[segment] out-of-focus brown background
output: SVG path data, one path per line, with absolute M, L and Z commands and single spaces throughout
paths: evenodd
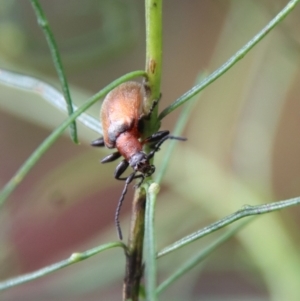
M 300 39 L 300 7 L 296 8 L 284 21 L 227 73 L 206 89 L 197 102 L 184 133 L 189 141 L 178 144 L 162 186 L 157 205 L 156 226 L 159 249 L 184 236 L 245 206 L 286 199 L 300 195 L 300 69 L 299 61 Z M 59 139 L 33 169 L 1 209 L 0 276 L 2 280 L 38 269 L 67 257 L 73 252 L 80 251 L 117 239 L 113 221 L 114 211 L 124 183 L 113 180 L 114 164 L 100 165 L 99 160 L 109 151 L 91 148 L 88 143 L 99 135 L 79 125 L 80 146 L 74 145 L 67 134 Z M 161 300 L 300 300 L 299 208 L 295 207 L 277 213 L 261 216 L 204 262 L 162 294 Z M 145 48 L 144 1 L 128 0 L 47 1 L 43 0 L 42 4 L 56 38 L 74 99 L 78 105 L 116 78 L 128 72 L 144 68 Z M 213 72 L 249 40 L 279 12 L 287 2 L 279 0 L 247 1 L 163 1 L 163 69 L 161 110 L 193 86 L 199 72 Z M 64 120 L 65 116 L 36 95 L 0 84 L 0 184 L 2 188 L 40 143 Z M 1 295 L 1 300 L 120 300 L 122 282 L 124 271 L 124 256 L 120 250 L 114 249 L 100 254 L 88 260 L 33 282 L 8 290 Z M 0 67 L 37 77 L 59 88 L 58 81 L 43 34 L 38 26 L 30 2 L 0 0 Z M 158 261 L 160 281 L 217 237 L 218 233 Z M 131 188 L 120 217 L 125 237 L 129 227 Z M 163 120 L 162 128 L 172 130 L 180 113 L 180 109 Z M 155 162 L 158 169 L 165 156 L 163 150 L 157 154 Z M 94 116 L 98 116 L 99 104 L 89 110 Z

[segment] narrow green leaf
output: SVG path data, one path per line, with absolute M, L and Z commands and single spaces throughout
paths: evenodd
M 68 266 L 87 259 L 99 253 L 112 248 L 119 247 L 126 249 L 125 245 L 121 242 L 112 242 L 94 248 L 81 253 L 73 253 L 69 258 L 48 266 L 31 273 L 26 274 L 4 281 L 0 282 L 0 290 L 4 290 L 30 281 L 37 279 Z
M 159 118 L 161 120 L 175 109 L 183 104 L 205 88 L 217 79 L 226 72 L 233 66 L 241 59 L 278 24 L 293 10 L 296 5 L 300 0 L 291 0 L 264 28 L 247 43 L 238 51 L 225 63 L 219 68 L 206 78 L 199 84 L 195 86 L 177 99 L 173 104 L 166 108 L 160 113 Z
M 245 206 L 240 210 L 218 221 L 181 239 L 160 251 L 157 256 L 159 257 L 163 256 L 184 246 L 211 233 L 216 231 L 242 218 L 249 216 L 263 214 L 283 209 L 291 206 L 300 205 L 300 197 L 294 198 L 282 201 L 270 203 L 262 205 L 251 206 L 249 205 Z
M 196 99 L 196 96 L 193 100 L 186 104 L 181 113 L 177 121 L 174 129 L 172 133 L 171 134 L 175 136 L 177 136 L 181 134 L 188 120 L 196 101 L 200 96 L 199 94 Z M 155 182 L 160 183 L 166 171 L 167 167 L 169 163 L 176 144 L 181 142 L 177 140 L 171 140 L 166 151 L 165 158 L 162 163 L 159 169 L 156 173 L 155 180 Z M 196 82 L 196 83 L 201 81 L 205 76 L 205 75 L 202 71 L 198 76 Z
M 62 62 L 58 48 L 53 34 L 48 21 L 46 17 L 38 0 L 30 0 L 36 14 L 38 23 L 42 29 L 46 38 L 51 54 L 54 65 L 60 81 L 67 107 L 69 117 L 73 112 L 73 106 L 70 93 L 66 76 L 64 71 Z M 75 119 L 70 125 L 70 134 L 72 139 L 74 143 L 78 143 L 77 131 Z
M 245 221 L 227 232 L 223 235 L 217 239 L 198 254 L 191 259 L 189 260 L 168 278 L 158 286 L 157 290 L 157 294 L 159 294 L 181 277 L 183 276 L 198 264 L 200 263 L 209 256 L 209 255 L 233 236 L 239 231 L 245 227 L 249 222 L 253 220 L 253 218 Z
M 0 206 L 2 206 L 7 198 L 22 181 L 31 169 L 38 161 L 42 156 L 51 146 L 65 130 L 77 117 L 100 99 L 102 98 L 114 88 L 124 82 L 139 76 L 146 76 L 145 71 L 135 71 L 125 75 L 114 81 L 101 90 L 89 99 L 72 114 L 58 127 L 47 137 L 31 155 L 23 164 L 20 168 L 16 173 L 4 187 L 0 192 Z
M 42 98 L 58 109 L 64 112 L 68 113 L 66 106 L 66 102 L 63 94 L 51 85 L 37 78 L 8 70 L 0 68 L 0 83 L 10 87 L 25 90 L 25 91 L 37 94 Z M 76 120 L 79 121 L 87 127 L 96 132 L 102 135 L 102 128 L 99 122 L 99 120 L 93 117 L 86 113 L 82 113 Z M 73 105 L 74 111 L 78 109 L 77 105 Z

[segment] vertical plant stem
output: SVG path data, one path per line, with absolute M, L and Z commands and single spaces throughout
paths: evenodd
M 160 97 L 161 76 L 162 72 L 162 0 L 145 0 L 145 4 L 146 32 L 146 64 L 145 68 L 147 73 L 147 79 L 146 88 L 149 93 L 147 95 L 147 100 L 145 106 L 146 111 L 149 111 L 154 101 L 159 99 Z M 160 126 L 160 122 L 157 117 L 157 112 L 158 106 L 156 106 L 151 116 L 149 123 L 146 123 L 144 133 L 143 132 L 144 137 L 148 137 L 154 132 L 158 130 Z
M 139 301 L 140 281 L 143 274 L 142 258 L 143 252 L 144 230 L 144 219 L 145 211 L 146 195 L 144 189 L 140 189 L 136 191 L 133 202 L 132 207 L 131 225 L 128 242 L 126 257 L 126 262 L 125 277 L 123 287 L 123 299 L 124 301 L 129 299 L 133 301 Z
M 160 94 L 161 75 L 162 69 L 162 0 L 145 0 L 146 20 L 146 71 L 148 75 L 148 82 L 152 97 L 157 99 Z
M 54 65 L 59 78 L 66 104 L 69 117 L 73 112 L 73 107 L 70 93 L 66 76 L 63 67 L 58 48 L 53 34 L 50 28 L 49 23 L 46 17 L 38 0 L 31 0 L 31 3 L 36 14 L 38 23 L 42 29 L 46 38 L 51 54 Z M 75 121 L 70 124 L 70 134 L 73 142 L 78 143 L 77 130 Z
M 146 22 L 146 67 L 147 79 L 145 86 L 147 93 L 147 99 L 145 104 L 145 109 L 146 111 L 150 109 L 154 100 L 159 99 L 160 93 L 162 62 L 162 0 L 145 0 Z M 143 251 L 144 236 L 145 214 L 146 193 L 143 188 L 136 190 L 135 198 L 133 204 L 132 222 L 129 237 L 128 253 L 126 259 L 126 272 L 123 290 L 123 300 L 131 299 L 133 301 L 138 300 L 138 295 L 140 288 L 140 281 L 143 271 L 142 267 L 143 257 L 142 259 Z M 148 137 L 159 128 L 160 124 L 157 118 L 157 105 L 151 115 L 150 121 L 145 123 L 143 134 L 144 137 Z M 152 274 L 152 280 L 156 277 L 156 273 Z M 152 291 L 155 293 L 155 286 Z M 152 298 L 151 300 L 156 300 Z
M 149 188 L 147 192 L 147 196 L 145 222 L 145 240 L 144 244 L 145 250 L 144 255 L 145 253 L 145 281 L 146 301 L 156 301 L 157 299 L 156 288 L 157 284 L 156 259 L 156 248 L 154 228 L 154 220 L 155 204 L 157 195 L 159 191 L 159 185 L 155 183 L 152 183 Z

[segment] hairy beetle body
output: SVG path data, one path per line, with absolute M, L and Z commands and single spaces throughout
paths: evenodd
M 155 101 L 147 116 L 143 111 L 143 103 L 145 95 L 144 88 L 142 84 L 135 82 L 127 82 L 122 84 L 108 93 L 103 102 L 100 113 L 100 118 L 102 123 L 103 133 L 103 137 L 93 141 L 92 146 L 112 148 L 116 148 L 117 152 L 112 153 L 101 160 L 102 163 L 111 162 L 121 157 L 125 158 L 117 165 L 114 175 L 116 179 L 126 181 L 116 211 L 115 220 L 119 237 L 122 240 L 122 234 L 119 221 L 119 217 L 120 209 L 129 185 L 133 179 L 141 178 L 137 186 L 138 187 L 141 185 L 145 178 L 151 176 L 155 170 L 155 166 L 149 162 L 159 149 L 162 143 L 168 139 L 186 140 L 185 138 L 170 136 L 168 131 L 159 131 L 141 142 L 143 119 L 151 116 L 153 108 L 158 103 Z M 133 168 L 133 172 L 128 177 L 121 177 L 129 165 Z M 151 150 L 147 155 L 143 150 L 144 144 L 149 144 Z
M 101 108 L 100 115 L 100 119 L 102 123 L 103 132 L 103 136 L 105 144 L 108 148 L 115 148 L 117 139 L 122 133 L 131 133 L 128 138 L 134 137 L 136 139 L 140 139 L 140 134 L 138 130 L 140 116 L 142 115 L 142 109 L 144 94 L 142 85 L 136 82 L 127 82 L 122 84 L 113 90 L 106 96 Z

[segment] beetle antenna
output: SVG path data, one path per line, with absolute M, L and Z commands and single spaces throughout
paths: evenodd
M 122 240 L 123 238 L 122 232 L 119 219 L 120 212 L 125 196 L 127 192 L 128 186 L 132 181 L 135 177 L 136 172 L 134 172 L 128 176 L 125 183 L 124 188 L 123 190 L 117 206 L 115 214 L 115 224 L 116 226 L 119 239 Z

